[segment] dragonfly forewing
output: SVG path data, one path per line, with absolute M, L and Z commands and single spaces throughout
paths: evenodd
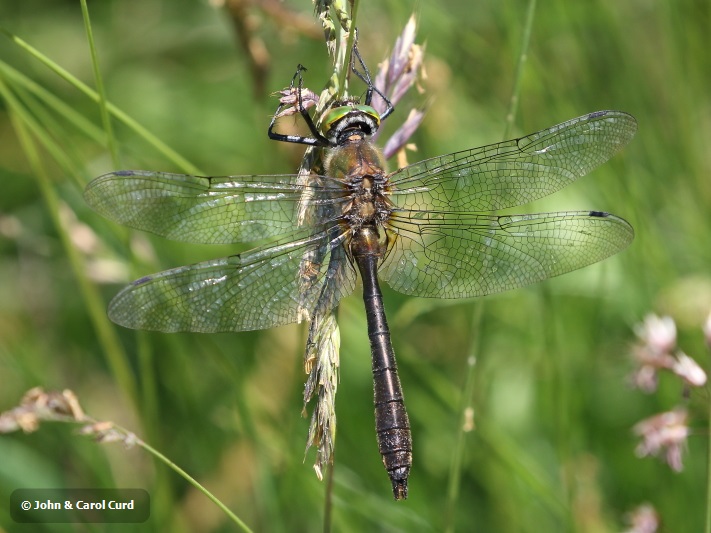
M 450 213 L 429 213 L 406 211 L 394 213 L 390 220 L 390 227 L 395 235 L 392 246 L 379 269 L 380 275 L 395 290 L 410 295 L 441 298 L 460 298 L 480 296 L 518 288 L 575 270 L 602 260 L 626 248 L 633 241 L 634 231 L 626 221 L 611 214 L 593 211 L 563 212 L 505 216 Z
M 390 198 L 396 206 L 403 209 L 424 210 L 428 209 L 471 212 L 497 210 L 524 204 L 558 191 L 608 160 L 631 140 L 637 130 L 637 123 L 631 115 L 617 111 L 597 111 L 520 138 L 424 160 L 392 173 L 390 179 Z
M 295 229 L 294 214 L 298 203 L 307 189 L 318 202 L 331 203 L 337 206 L 347 203 L 342 186 L 329 178 L 321 177 L 309 185 L 298 183 L 299 175 L 255 175 L 212 177 L 204 177 L 148 171 L 120 171 L 104 175 L 91 182 L 84 193 L 87 203 L 100 214 L 123 225 L 157 234 L 178 241 L 211 244 L 249 242 L 282 235 Z M 307 227 L 316 227 L 330 221 L 323 218 L 310 220 Z M 341 211 L 334 208 L 330 212 Z

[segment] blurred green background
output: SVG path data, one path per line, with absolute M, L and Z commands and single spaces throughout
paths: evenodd
M 342 345 L 332 522 L 335 531 L 440 531 L 446 527 L 477 532 L 622 531 L 626 513 L 642 503 L 651 502 L 663 518 L 663 531 L 700 531 L 704 522 L 707 430 L 705 394 L 690 396 L 693 433 L 682 473 L 673 473 L 661 460 L 636 458 L 631 428 L 638 420 L 682 403 L 683 390 L 675 380 L 663 378 L 659 392 L 649 396 L 628 387 L 632 326 L 650 311 L 671 313 L 678 322 L 682 348 L 706 367 L 708 355 L 699 327 L 711 308 L 711 180 L 711 57 L 708 53 L 711 4 L 705 1 L 540 1 L 534 21 L 513 136 L 525 134 L 598 109 L 621 109 L 636 116 L 639 134 L 619 156 L 573 186 L 522 211 L 598 209 L 624 216 L 637 230 L 631 248 L 604 263 L 532 287 L 475 301 L 445 302 L 408 298 L 383 288 L 413 429 L 414 463 L 408 501 L 394 503 L 375 443 L 369 349 L 362 303 L 356 293 L 339 308 Z M 90 317 L 93 290 L 102 309 L 125 282 L 150 272 L 234 253 L 239 247 L 184 245 L 121 229 L 88 210 L 80 192 L 89 179 L 116 168 L 106 145 L 97 105 L 3 35 L 0 39 L 0 323 L 0 411 L 12 408 L 28 388 L 73 389 L 90 415 L 132 429 L 203 483 L 256 531 L 314 531 L 323 528 L 325 487 L 312 472 L 313 452 L 303 457 L 309 418 L 302 418 L 304 325 L 261 332 L 212 335 L 134 333 Z M 231 3 L 232 11 L 213 2 L 181 0 L 103 1 L 89 5 L 99 61 L 109 100 L 206 174 L 286 173 L 296 170 L 304 148 L 268 141 L 265 131 L 277 102 L 269 94 L 287 85 L 298 62 L 308 66 L 307 85 L 318 91 L 329 75 L 329 63 L 310 1 Z M 362 1 L 358 18 L 362 54 L 373 69 L 386 56 L 413 9 L 419 19 L 419 40 L 427 43 L 425 96 L 412 95 L 388 122 L 401 122 L 409 105 L 427 101 L 429 108 L 410 161 L 502 140 L 528 4 L 524 1 Z M 220 510 L 177 475 L 139 449 L 91 442 L 65 424 L 45 424 L 35 433 L 0 437 L 0 502 L 16 488 L 51 487 L 147 488 L 153 500 L 151 519 L 143 525 L 35 525 L 25 529 L 12 522 L 6 504 L 0 505 L 0 531 L 233 531 Z M 95 86 L 80 4 L 72 0 L 24 0 L 0 5 L 0 26 L 33 46 L 87 85 Z M 186 170 L 132 130 L 114 119 L 121 167 L 171 171 Z M 473 399 L 475 430 L 465 435 L 459 494 L 454 503 L 447 497 L 452 457 L 460 431 L 468 356 L 477 354 Z M 32 165 L 12 120 L 22 108 L 37 126 L 31 137 L 48 141 Z M 246 34 L 260 66 L 253 69 L 243 41 Z M 111 359 L 126 362 L 130 377 L 122 377 Z

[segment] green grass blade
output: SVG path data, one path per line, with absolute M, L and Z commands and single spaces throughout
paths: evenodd
M 91 140 L 100 144 L 106 146 L 106 139 L 103 131 L 94 124 L 83 115 L 67 104 L 50 92 L 29 78 L 6 63 L 0 60 L 0 74 L 9 84 L 14 85 L 25 90 L 34 96 L 55 112 L 59 116 L 73 126 Z
M 138 405 L 136 384 L 125 353 L 117 336 L 105 313 L 104 304 L 94 284 L 89 281 L 80 256 L 73 244 L 61 220 L 59 199 L 43 164 L 30 130 L 41 139 L 47 140 L 45 135 L 1 79 L 0 81 L 0 94 L 7 104 L 13 125 L 33 172 L 53 223 L 59 236 L 77 282 L 89 315 L 109 364 L 122 390 L 134 406 Z
M 199 175 L 203 173 L 195 166 L 169 147 L 135 120 L 113 104 L 107 102 L 106 106 L 109 113 L 115 117 L 142 138 L 183 172 Z M 52 60 L 19 37 L 1 28 L 0 32 L 6 35 L 11 41 L 34 57 L 56 74 L 79 90 L 95 102 L 100 103 L 100 95 Z
M 21 89 L 15 95 L 10 92 L 10 88 L 5 84 L 4 89 L 12 100 L 8 100 L 8 104 L 13 104 L 15 113 L 20 117 L 24 124 L 35 137 L 40 144 L 65 172 L 73 178 L 77 183 L 81 183 L 78 159 L 68 155 L 65 149 L 58 144 L 49 132 L 49 127 L 57 125 L 46 113 L 28 94 Z
M 86 0 L 80 0 L 81 7 L 84 24 L 90 51 L 96 86 L 99 100 L 98 100 L 102 123 L 106 133 L 108 149 L 111 155 L 113 164 L 115 168 L 120 168 L 120 164 L 118 155 L 117 144 L 114 136 L 108 109 L 108 104 L 102 76 L 99 68 L 96 48 L 92 30 L 88 8 Z

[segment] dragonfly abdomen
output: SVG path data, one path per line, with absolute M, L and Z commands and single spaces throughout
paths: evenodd
M 372 367 L 374 382 L 374 399 L 377 439 L 381 456 L 391 481 L 395 499 L 405 499 L 407 495 L 407 483 L 412 463 L 412 441 L 408 416 L 406 411 L 393 348 L 377 278 L 377 267 L 380 254 L 377 247 L 369 248 L 368 243 L 378 242 L 375 227 L 362 227 L 354 235 L 351 249 L 361 274 L 363 285 L 363 293 L 372 358 Z
M 408 417 L 405 406 L 396 366 L 377 370 L 375 357 L 373 363 L 373 372 L 375 384 L 374 400 L 375 408 L 376 431 L 380 453 L 385 467 L 392 482 L 393 492 L 396 499 L 405 499 L 407 495 L 407 482 L 412 464 L 412 440 Z M 371 336 L 371 347 L 377 342 Z

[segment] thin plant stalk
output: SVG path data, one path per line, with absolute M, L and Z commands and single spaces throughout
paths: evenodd
M 238 517 L 216 497 L 208 490 L 193 478 L 185 471 L 160 452 L 144 442 L 139 440 L 138 445 L 147 451 L 181 476 L 199 491 L 201 492 L 219 508 L 236 524 L 245 532 L 253 531 Z
M 77 434 L 90 438 L 99 444 L 120 443 L 127 448 L 138 447 L 152 455 L 156 460 L 167 466 L 187 481 L 214 503 L 243 531 L 250 532 L 250 528 L 211 493 L 181 468 L 134 433 L 111 421 L 99 420 L 85 413 L 75 393 L 67 388 L 62 391 L 46 391 L 40 387 L 36 387 L 26 392 L 19 405 L 7 411 L 0 413 L 0 434 L 22 431 L 28 433 L 36 431 L 42 423 L 55 422 L 81 425 Z M 21 141 L 29 140 L 30 153 L 35 152 L 31 139 L 25 135 L 29 132 L 21 128 L 18 132 L 22 136 Z M 174 518 L 174 511 L 159 523 L 167 524 Z M 0 95 L 3 88 L 0 84 Z
M 459 496 L 462 463 L 466 433 L 472 430 L 467 427 L 467 420 L 473 411 L 473 399 L 475 379 L 476 359 L 480 349 L 483 317 L 485 304 L 484 300 L 479 300 L 476 305 L 472 322 L 472 337 L 469 349 L 468 371 L 463 388 L 461 412 L 457 438 L 450 468 L 447 498 L 446 531 L 453 531 L 455 521 L 454 516 Z M 521 48 L 518 58 L 508 112 L 505 119 L 503 141 L 510 137 L 517 112 L 523 72 L 528 55 L 528 50 L 535 16 L 536 0 L 529 0 L 525 22 L 523 27 Z
M 335 457 L 334 460 L 330 465 L 327 466 L 326 477 L 326 487 L 324 499 L 324 507 L 323 530 L 324 533 L 329 533 L 332 529 L 332 515 L 333 503 L 334 481 Z
M 520 100 L 520 93 L 525 65 L 528 58 L 528 53 L 536 9 L 536 0 L 529 0 L 522 35 L 521 49 L 518 58 L 514 79 L 514 84 L 505 123 L 504 140 L 511 137 L 514 124 Z M 563 434 L 563 427 L 567 425 L 565 410 L 567 394 L 564 385 L 565 381 L 562 369 L 557 364 L 554 382 L 557 386 L 552 387 L 552 393 L 556 395 L 557 416 L 558 422 L 557 438 L 559 455 L 564 464 L 563 481 L 565 493 L 570 497 L 570 481 L 567 474 L 570 452 L 568 446 L 564 443 Z M 545 353 L 549 355 L 559 354 L 555 340 L 555 333 L 552 329 L 552 321 L 543 321 Z M 549 292 L 545 284 L 539 284 L 536 291 L 542 308 L 541 316 L 545 316 L 544 310 L 551 309 Z M 566 510 L 566 517 L 569 527 L 572 527 L 572 518 L 569 505 Z M 554 357 L 555 361 L 561 362 L 561 357 Z
M 522 35 L 522 41 L 514 78 L 514 85 L 509 105 L 504 133 L 504 140 L 511 137 L 520 99 L 520 92 L 524 70 L 528 57 L 528 53 L 536 9 L 536 0 L 529 0 Z M 566 494 L 570 497 L 570 489 L 571 483 L 567 473 L 569 466 L 570 451 L 563 438 L 563 429 L 567 424 L 565 410 L 567 394 L 564 385 L 565 380 L 559 363 L 554 371 L 554 381 L 555 386 L 551 388 L 551 394 L 556 394 L 556 413 L 558 422 L 557 440 L 559 456 L 564 465 L 562 476 L 563 487 Z M 548 356 L 559 354 L 555 340 L 555 333 L 552 329 L 552 320 L 543 320 L 543 334 L 545 351 Z M 545 316 L 551 308 L 549 291 L 545 284 L 539 284 L 536 289 L 541 307 L 541 316 Z M 572 518 L 569 505 L 565 512 L 569 527 L 572 527 Z M 553 361 L 561 362 L 561 357 L 553 357 Z
M 154 429 L 158 427 L 158 398 L 152 346 L 145 332 L 137 331 L 136 352 L 140 367 L 141 404 L 140 411 L 143 415 L 143 428 L 148 431 L 152 441 L 158 439 L 159 433 Z M 91 56 L 92 65 L 98 100 L 98 104 L 107 147 L 111 157 L 114 168 L 122 168 L 119 155 L 117 143 L 113 130 L 108 101 L 93 34 L 89 12 L 86 0 L 81 0 L 82 15 Z M 170 482 L 160 469 L 157 469 L 156 486 L 160 492 L 163 505 L 157 507 L 157 511 L 162 513 L 166 519 L 174 503 L 171 499 L 172 491 L 168 490 Z M 127 246 L 131 256 L 132 264 L 136 263 L 132 247 Z
M 498 430 L 495 424 L 490 424 L 486 418 L 480 417 L 477 422 L 477 430 L 480 442 L 487 446 L 486 455 L 501 464 L 517 480 L 527 487 L 536 496 L 536 500 L 557 519 L 564 520 L 568 512 L 567 502 L 560 495 L 555 479 L 548 472 L 545 466 L 533 460 L 524 448 L 506 433 Z
M 322 478 L 324 469 L 328 468 L 327 475 L 332 475 L 332 454 L 335 446 L 336 424 L 334 401 L 338 383 L 338 373 L 340 341 L 340 333 L 335 316 L 337 310 L 333 309 L 324 314 L 312 316 L 305 356 L 305 367 L 309 373 L 304 398 L 305 407 L 315 393 L 317 397 L 312 416 L 307 443 L 307 450 L 314 444 L 317 448 L 317 455 L 314 467 L 317 477 Z M 334 97 L 340 99 L 347 96 L 347 84 L 354 33 L 357 2 L 353 2 L 350 17 L 346 11 L 343 3 L 336 2 L 330 6 L 325 5 L 320 15 L 325 27 L 332 31 L 326 32 L 326 46 L 334 61 L 334 71 L 321 95 L 313 117 L 319 126 L 323 114 L 329 107 Z M 309 148 L 305 153 L 299 171 L 304 183 L 308 182 L 311 172 L 321 170 L 320 150 Z M 324 521 L 324 530 L 330 528 L 333 483 L 329 482 L 326 487 Z M 298 210 L 299 224 L 311 215 L 313 205 L 306 189 Z M 330 8 L 334 11 L 339 24 L 334 23 L 330 15 Z M 338 42 L 338 47 L 334 49 L 331 38 Z
M 107 146 L 112 158 L 112 162 L 115 168 L 120 168 L 116 139 L 113 132 L 103 80 L 99 69 L 98 60 L 95 43 L 93 36 L 88 8 L 86 0 L 81 0 L 81 9 L 88 42 L 91 55 L 92 65 L 98 96 L 98 101 L 101 119 L 107 138 Z
M 347 42 L 345 50 L 345 58 L 342 64 L 337 66 L 340 67 L 339 92 L 339 97 L 345 96 L 344 92 L 347 90 L 347 78 L 348 78 L 351 61 L 352 51 L 356 36 L 356 24 L 359 1 L 357 0 L 352 0 L 352 7 Z
M 513 87 L 508 112 L 506 116 L 503 140 L 506 140 L 510 138 L 518 108 L 520 91 L 522 80 L 524 67 L 528 57 L 528 53 L 534 18 L 535 18 L 536 0 L 529 0 L 527 10 L 526 17 L 523 29 L 521 48 L 518 58 L 515 74 Z
M 471 336 L 470 349 L 467 364 L 468 368 L 462 395 L 462 407 L 457 435 L 451 462 L 447 492 L 447 509 L 445 513 L 445 532 L 451 532 L 455 531 L 455 517 L 459 495 L 463 458 L 467 436 L 474 428 L 474 412 L 473 401 L 476 374 L 475 370 L 477 357 L 481 347 L 481 329 L 484 306 L 483 299 L 475 303 L 471 326 Z

